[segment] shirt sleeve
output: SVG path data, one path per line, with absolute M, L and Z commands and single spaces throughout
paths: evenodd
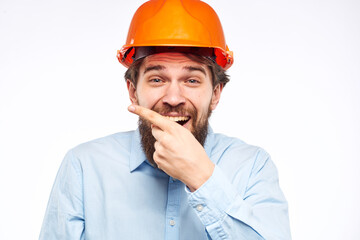
M 198 190 L 192 193 L 188 192 L 189 203 L 205 227 L 208 234 L 209 239 L 234 239 L 239 240 L 244 239 L 248 240 L 255 239 L 287 240 L 291 239 L 288 215 L 287 203 L 278 183 L 278 176 L 276 168 L 267 153 L 263 151 L 257 155 L 251 170 L 250 174 L 240 169 L 237 174 L 247 174 L 249 177 L 244 195 L 239 189 L 241 183 L 231 182 L 219 166 L 216 166 L 212 175 Z
M 61 165 L 55 180 L 48 204 L 43 223 L 39 239 L 42 240 L 61 240 L 65 239 L 80 240 L 84 239 L 84 221 L 82 181 L 82 171 L 80 162 L 74 155 L 72 151 L 69 151 L 65 157 Z

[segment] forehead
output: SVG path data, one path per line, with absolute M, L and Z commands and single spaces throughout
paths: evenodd
M 181 53 L 172 52 L 170 53 L 160 53 L 147 56 L 142 64 L 141 69 L 144 69 L 150 66 L 154 66 L 159 65 L 165 68 L 169 68 L 169 69 L 173 68 L 180 69 L 184 68 L 184 66 L 188 66 L 199 67 L 203 68 L 205 71 L 208 70 L 205 64 L 200 63 L 191 59 L 187 56 Z

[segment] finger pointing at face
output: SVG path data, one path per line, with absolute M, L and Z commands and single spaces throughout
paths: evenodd
M 156 140 L 154 144 L 155 150 L 153 156 L 153 158 L 157 165 L 166 173 L 174 178 L 178 179 L 187 185 L 191 191 L 195 191 L 197 189 L 210 178 L 215 166 L 208 157 L 203 147 L 197 140 L 191 132 L 179 124 L 170 120 L 154 111 L 137 105 L 130 105 L 128 110 L 146 120 L 152 124 L 152 135 Z
M 174 126 L 178 126 L 174 122 L 164 117 L 156 112 L 146 108 L 142 107 L 138 105 L 130 105 L 128 108 L 129 111 L 145 119 L 151 123 L 155 125 L 164 131 L 170 131 L 173 125 Z

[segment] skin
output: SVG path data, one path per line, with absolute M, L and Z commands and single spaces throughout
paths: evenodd
M 219 102 L 222 90 L 222 85 L 212 86 L 211 74 L 208 68 L 204 65 L 191 60 L 179 53 L 162 53 L 148 56 L 144 61 L 141 67 L 137 87 L 130 80 L 126 80 L 130 99 L 132 104 L 127 110 L 149 121 L 152 125 L 152 134 L 156 140 L 155 147 L 154 160 L 160 169 L 170 176 L 179 180 L 186 184 L 191 191 L 195 191 L 210 178 L 214 169 L 214 165 L 208 157 L 203 147 L 195 138 L 192 133 L 192 121 L 200 121 L 201 117 L 207 117 L 208 109 L 214 110 Z M 182 106 L 186 109 L 196 109 L 198 113 L 198 119 L 191 118 L 186 124 L 182 126 L 161 115 L 161 110 L 165 105 L 169 105 L 173 107 Z M 181 114 L 177 112 L 171 112 L 162 115 L 177 117 L 180 116 L 190 116 L 185 113 Z M 149 109 L 160 109 L 160 114 L 151 110 Z

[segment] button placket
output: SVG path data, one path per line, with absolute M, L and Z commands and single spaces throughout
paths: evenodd
M 166 208 L 166 216 L 165 239 L 168 240 L 175 240 L 179 239 L 179 234 L 180 234 L 179 230 L 180 205 L 181 191 L 183 188 L 183 183 L 171 177 L 169 177 L 168 182 L 168 196 Z

